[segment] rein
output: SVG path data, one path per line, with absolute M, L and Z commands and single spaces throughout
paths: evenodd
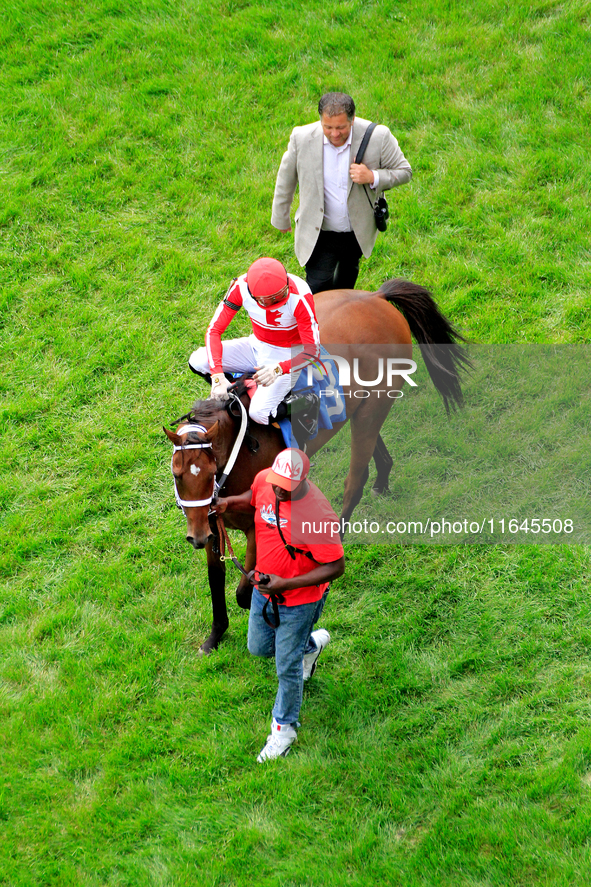
M 230 391 L 230 398 L 237 402 L 241 411 L 241 425 L 234 445 L 219 482 L 216 481 L 215 494 L 217 496 L 224 485 L 233 468 L 244 439 L 246 433 L 248 418 L 246 410 L 240 399 Z

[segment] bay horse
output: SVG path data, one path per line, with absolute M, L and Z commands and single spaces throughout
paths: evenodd
M 441 312 L 427 289 L 410 281 L 395 279 L 384 283 L 377 292 L 337 290 L 320 293 L 314 297 L 322 344 L 351 362 L 359 353 L 357 378 L 375 379 L 375 346 L 389 347 L 388 354 L 409 360 L 412 354 L 412 334 L 419 345 L 431 379 L 442 397 L 448 413 L 462 404 L 460 373 L 471 365 L 461 344 L 464 339 Z M 209 505 L 214 494 L 214 483 L 226 467 L 237 437 L 243 411 L 236 400 L 207 399 L 196 402 L 175 433 L 164 429 L 174 446 L 172 465 L 177 498 L 187 518 L 187 541 L 197 549 L 206 548 L 213 617 L 211 633 L 199 649 L 205 655 L 215 649 L 229 624 L 225 596 L 225 566 L 220 553 L 215 523 L 209 519 Z M 354 383 L 344 389 L 347 420 L 351 421 L 351 454 L 349 471 L 345 483 L 341 520 L 347 521 L 360 500 L 369 475 L 369 464 L 373 455 L 377 470 L 375 492 L 385 492 L 393 462 L 379 433 L 394 401 L 370 389 L 370 397 L 355 398 L 355 389 L 363 386 Z M 285 446 L 281 431 L 274 426 L 249 423 L 248 431 L 222 489 L 222 496 L 238 495 L 248 489 L 258 472 L 271 466 L 275 457 Z M 245 575 L 254 568 L 256 555 L 253 516 L 233 513 L 224 515 L 224 525 L 244 532 L 247 540 L 244 568 L 236 592 L 237 603 L 244 609 L 249 609 L 252 588 Z M 345 423 L 340 421 L 331 430 L 323 429 L 307 445 L 307 454 L 312 457 Z M 237 391 L 240 401 L 246 407 L 249 397 L 243 385 Z M 403 376 L 393 376 L 391 388 L 401 389 Z

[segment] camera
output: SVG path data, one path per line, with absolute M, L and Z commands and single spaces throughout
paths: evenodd
M 376 226 L 381 233 L 387 230 L 387 221 L 389 217 L 389 210 L 387 202 L 385 198 L 381 195 L 378 199 L 374 207 L 374 215 Z

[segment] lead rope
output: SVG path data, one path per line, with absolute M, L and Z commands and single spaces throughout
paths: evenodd
M 220 543 L 220 560 L 223 562 L 230 559 L 239 570 L 245 577 L 249 578 L 250 574 L 248 573 L 235 555 L 225 526 L 221 515 L 217 515 L 216 518 Z M 231 556 L 229 558 L 225 556 L 225 552 L 226 544 Z
M 275 629 L 280 627 L 280 619 L 278 607 L 278 604 L 285 604 L 285 599 L 283 593 L 267 591 L 268 598 L 263 607 L 262 615 L 264 620 L 269 627 Z M 273 610 L 273 616 L 276 623 L 272 623 L 268 617 L 267 610 L 270 603 L 271 603 Z M 263 581 L 262 583 L 259 578 L 259 584 L 264 584 Z
M 221 515 L 217 515 L 216 518 L 220 543 L 220 560 L 223 562 L 230 559 L 239 570 L 249 581 L 254 571 L 248 573 L 235 555 L 231 542 Z M 270 627 L 276 630 L 280 625 L 280 620 L 278 608 L 278 603 L 284 604 L 285 600 L 283 594 L 279 592 L 269 592 L 269 597 L 264 605 L 262 614 L 265 622 Z M 267 615 L 267 609 L 270 602 L 273 608 L 274 624 L 270 621 Z M 259 574 L 259 578 L 258 585 L 264 585 L 268 580 L 264 574 Z M 226 545 L 230 554 L 230 558 L 225 555 Z
M 223 562 L 230 559 L 239 570 L 249 581 L 254 572 L 248 573 L 235 555 L 222 517 L 219 514 L 216 518 L 220 543 L 220 560 Z M 278 603 L 283 604 L 285 599 L 282 593 L 275 593 L 269 592 L 269 597 L 264 605 L 262 613 L 264 620 L 269 627 L 275 629 L 280 626 L 280 620 L 278 608 Z M 267 615 L 267 609 L 270 602 L 273 608 L 274 624 L 270 621 Z M 268 580 L 264 574 L 259 574 L 259 585 L 264 585 Z M 226 557 L 225 552 L 226 544 L 231 557 Z

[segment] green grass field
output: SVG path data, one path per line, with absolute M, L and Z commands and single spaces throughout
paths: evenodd
M 375 0 L 223 2 L 18 0 L 0 12 L 1 109 L 0 294 L 0 883 L 9 887 L 185 887 L 294 887 L 586 885 L 591 881 L 591 556 L 585 546 L 347 546 L 348 572 L 334 586 L 323 620 L 334 638 L 306 692 L 298 744 L 289 758 L 261 768 L 254 761 L 266 735 L 275 688 L 274 664 L 251 659 L 246 649 L 246 618 L 231 599 L 231 627 L 218 652 L 205 660 L 196 654 L 211 622 L 204 558 L 185 544 L 183 520 L 174 504 L 169 445 L 161 430 L 204 394 L 185 364 L 229 280 L 262 254 L 276 256 L 297 273 L 292 240 L 269 227 L 275 172 L 293 126 L 313 120 L 319 95 L 340 88 L 355 96 L 360 116 L 389 124 L 413 167 L 413 183 L 391 194 L 392 224 L 362 268 L 359 287 L 375 290 L 384 279 L 403 275 L 431 288 L 442 309 L 475 343 L 589 343 L 591 336 L 589 89 L 591 9 L 588 3 L 536 0 L 528 5 Z M 248 329 L 241 317 L 232 333 Z

